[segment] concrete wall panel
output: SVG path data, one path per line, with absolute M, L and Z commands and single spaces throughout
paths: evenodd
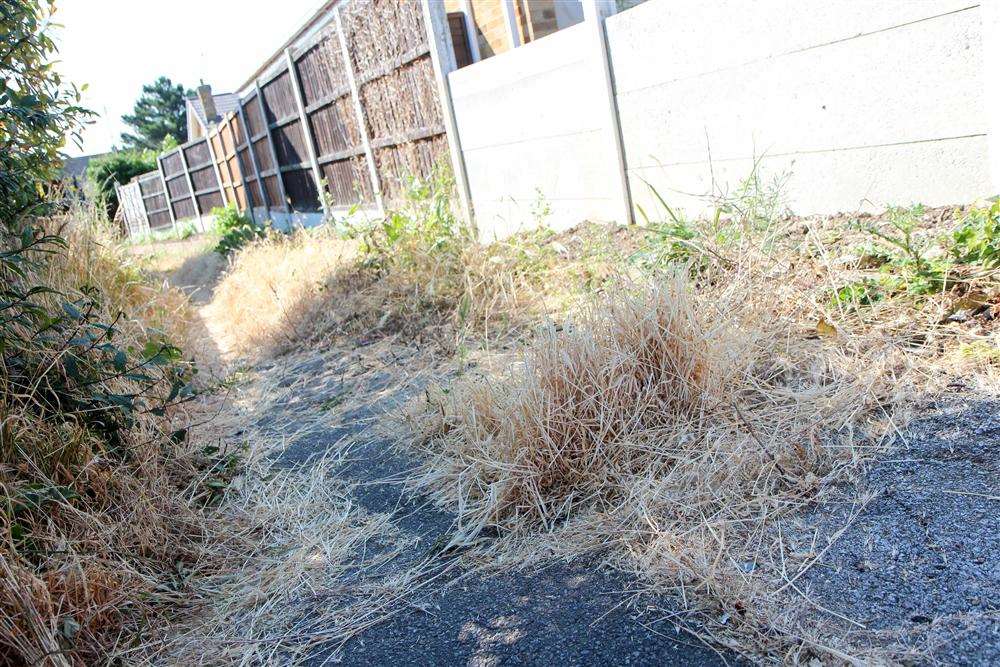
M 654 0 L 606 21 L 627 163 L 634 201 L 650 206 L 648 180 L 660 193 L 671 193 L 693 210 L 705 208 L 677 192 L 703 194 L 732 188 L 750 173 L 757 156 L 765 179 L 788 175 L 787 203 L 795 213 L 822 213 L 879 208 L 896 203 L 957 203 L 990 193 L 986 136 L 988 132 L 980 7 L 943 0 L 871 3 L 864 0 L 745 3 L 727 1 Z
M 603 93 L 604 79 L 591 26 L 576 25 L 526 45 L 451 73 L 449 79 L 455 112 L 477 223 L 484 238 L 503 236 L 536 223 L 530 212 L 543 203 L 553 210 L 546 224 L 562 229 L 585 220 L 612 220 L 621 208 L 615 198 L 615 163 L 607 139 L 608 105 Z

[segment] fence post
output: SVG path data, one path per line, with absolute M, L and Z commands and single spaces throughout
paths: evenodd
M 447 16 L 443 3 L 427 0 L 421 0 L 423 14 L 433 68 L 438 86 L 438 91 L 456 186 L 458 191 L 462 214 L 468 225 L 475 228 L 474 213 L 461 143 L 455 116 L 448 78 L 448 74 L 457 69 Z
M 157 159 L 158 170 L 163 190 L 164 197 L 166 201 L 168 214 L 171 220 L 171 225 L 174 232 L 177 233 L 177 222 L 173 207 L 172 195 L 170 194 L 162 165 L 163 156 L 161 154 Z
M 501 0 L 503 14 L 510 42 L 510 48 L 514 49 L 520 46 L 521 43 L 514 5 L 515 0 Z
M 293 96 L 296 102 L 303 134 L 321 207 L 325 218 L 329 219 L 329 213 L 327 205 L 327 199 L 324 195 L 324 189 L 322 175 L 319 166 L 313 133 L 305 107 L 305 103 L 295 61 L 290 46 L 284 50 Z
M 198 222 L 199 227 L 204 231 L 204 225 L 201 212 L 190 173 L 185 151 L 183 145 L 178 148 L 180 156 L 184 175 L 189 188 L 190 195 Z
M 477 33 L 477 29 L 474 18 L 472 0 L 462 0 L 462 4 L 463 18 L 468 36 L 471 59 L 473 63 L 478 62 L 482 59 L 480 53 Z
M 278 189 L 282 200 L 282 205 L 291 218 L 292 211 L 290 203 L 286 193 L 281 172 L 281 166 L 277 154 L 276 147 L 264 104 L 263 95 L 259 80 L 254 80 L 255 87 L 262 120 L 272 155 Z M 261 188 L 264 189 L 264 185 L 261 180 Z
M 380 215 L 385 215 L 385 209 L 378 172 L 371 144 L 364 112 L 346 38 L 346 34 L 343 28 L 341 14 L 341 8 L 339 4 L 334 8 L 336 29 L 340 44 L 344 67 L 347 77 L 354 108 L 360 136 L 365 153 L 371 184 L 373 196 Z
M 269 207 L 269 198 L 265 189 L 258 160 L 251 136 L 250 128 L 247 124 L 242 102 L 242 99 L 239 105 L 239 115 L 241 128 L 254 171 L 258 190 L 261 198 L 261 201 L 266 211 Z M 247 195 L 249 207 L 253 210 L 252 198 L 247 188 Z
M 616 99 L 605 25 L 605 19 L 616 12 L 615 0 L 583 0 L 584 21 L 589 24 L 595 40 L 596 55 L 602 78 L 602 96 L 607 106 L 607 123 L 608 143 L 615 156 L 619 194 L 622 203 L 624 220 L 629 224 L 635 224 L 634 210 L 627 172 L 627 166 Z

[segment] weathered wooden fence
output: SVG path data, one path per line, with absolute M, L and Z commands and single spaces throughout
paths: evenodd
M 244 92 L 238 112 L 225 115 L 207 136 L 160 156 L 158 161 L 163 203 L 144 188 L 142 201 L 151 228 L 163 227 L 163 212 L 173 224 L 207 215 L 215 205 L 234 204 L 258 217 L 338 211 L 356 205 L 379 209 L 402 194 L 408 177 L 429 177 L 436 166 L 449 160 L 444 76 L 455 67 L 446 14 L 441 3 L 430 0 L 343 0 L 332 7 L 306 39 L 286 49 L 281 57 Z

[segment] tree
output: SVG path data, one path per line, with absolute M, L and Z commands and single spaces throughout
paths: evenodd
M 114 183 L 125 184 L 134 177 L 157 169 L 156 152 L 143 149 L 139 150 L 116 151 L 91 160 L 87 167 L 86 174 L 87 179 L 92 183 L 98 200 L 104 203 L 109 218 L 113 218 L 118 208 L 118 201 Z
M 136 149 L 158 149 L 169 134 L 175 139 L 186 137 L 185 96 L 191 92 L 186 91 L 182 85 L 173 83 L 168 77 L 162 76 L 151 84 L 144 85 L 142 94 L 137 101 L 132 114 L 123 115 L 122 120 L 133 129 L 133 133 L 122 133 L 121 138 L 127 148 Z
M 56 180 L 64 158 L 61 151 L 68 136 L 79 142 L 80 130 L 93 114 L 79 106 L 80 94 L 76 87 L 63 82 L 51 63 L 57 48 L 47 31 L 53 9 L 51 3 L 38 0 L 22 0 L 18 2 L 0 4 L 0 228 L 17 231 L 24 217 L 42 212 L 49 186 Z

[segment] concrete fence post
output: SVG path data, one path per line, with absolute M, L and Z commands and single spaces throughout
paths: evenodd
M 443 3 L 432 0 L 421 0 L 422 9 L 439 96 L 456 187 L 460 201 L 461 213 L 469 226 L 475 229 L 475 220 L 467 174 L 448 78 L 448 74 L 457 69 L 447 16 Z
M 478 41 L 477 29 L 474 17 L 474 10 L 472 4 L 472 0 L 462 0 L 462 5 L 463 19 L 465 26 L 469 43 L 470 55 L 473 63 L 478 62 L 482 59 Z
M 325 219 L 329 219 L 329 213 L 327 205 L 327 199 L 324 195 L 323 179 L 319 166 L 313 132 L 309 120 L 294 57 L 290 47 L 285 49 L 285 55 L 292 92 L 298 111 L 304 139 L 322 211 Z
M 340 5 L 334 8 L 335 15 L 334 17 L 337 34 L 341 48 L 341 54 L 353 104 L 360 137 L 365 154 L 373 196 L 380 215 L 385 215 L 385 208 L 377 166 L 375 162 L 364 111 L 346 37 L 346 33 L 343 28 Z
M 515 6 L 514 7 L 515 0 L 501 0 L 502 11 L 508 34 L 511 50 L 521 46 L 521 42 L 517 20 Z
M 615 93 L 614 82 L 606 31 L 605 19 L 616 13 L 617 9 L 614 0 L 583 0 L 584 16 L 585 23 L 589 24 L 595 43 L 595 55 L 597 59 L 597 70 L 601 77 L 602 97 L 607 109 L 606 117 L 607 143 L 612 154 L 618 193 L 621 203 L 623 220 L 628 224 L 635 224 L 634 210 L 627 172 L 627 165 Z

